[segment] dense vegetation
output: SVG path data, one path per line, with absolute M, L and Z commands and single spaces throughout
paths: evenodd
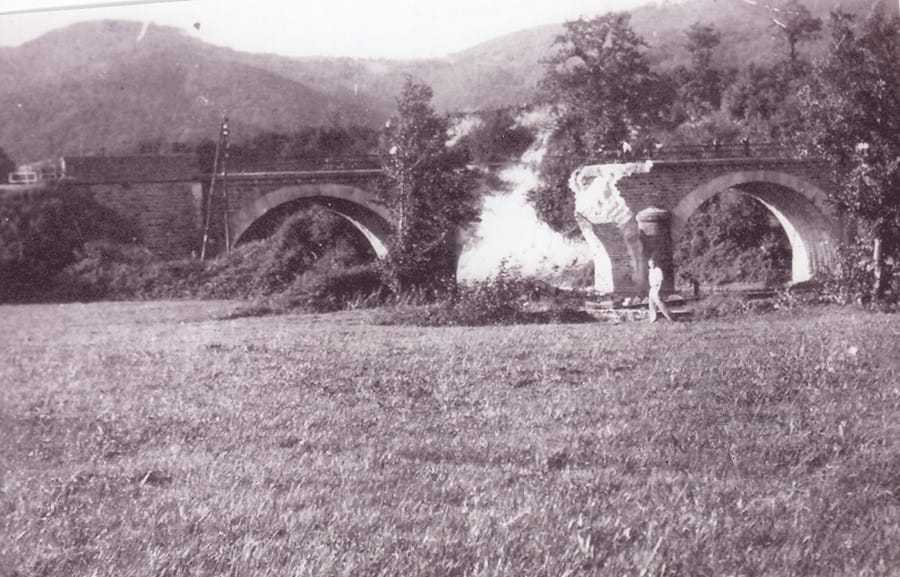
M 100 241 L 88 243 L 75 252 L 76 261 L 62 271 L 46 296 L 67 300 L 97 300 L 199 298 L 257 299 L 261 302 L 275 301 L 326 309 L 334 307 L 329 295 L 322 293 L 323 288 L 346 283 L 340 304 L 369 296 L 381 287 L 379 271 L 371 265 L 374 258 L 371 249 L 357 231 L 343 219 L 323 209 L 313 207 L 287 215 L 268 238 L 245 243 L 217 259 L 206 261 L 191 259 L 176 261 L 160 260 L 141 247 Z M 32 287 L 31 298 L 42 297 L 40 287 Z
M 770 286 L 779 286 L 788 281 L 791 264 L 790 246 L 783 230 L 775 218 L 761 203 L 743 196 L 726 192 L 715 197 L 709 201 L 689 219 L 685 231 L 675 248 L 675 263 L 681 280 L 720 284 L 740 282 L 754 282 Z
M 393 208 L 397 218 L 396 231 L 384 264 L 390 286 L 399 294 L 412 289 L 445 287 L 455 282 L 459 246 L 458 239 L 462 230 L 473 222 L 478 214 L 476 191 L 477 175 L 469 165 L 469 157 L 464 146 L 447 146 L 448 121 L 435 112 L 431 102 L 433 94 L 430 87 L 408 79 L 399 97 L 397 114 L 389 120 L 385 128 L 380 151 L 385 175 L 383 195 L 389 206 Z
M 27 299 L 53 288 L 59 274 L 64 268 L 76 262 L 80 251 L 90 242 L 103 240 L 121 243 L 131 241 L 129 226 L 110 210 L 98 204 L 89 195 L 77 193 L 64 187 L 60 187 L 52 191 L 33 195 L 25 193 L 12 194 L 0 202 L 0 302 Z
M 614 13 L 567 23 L 547 61 L 542 87 L 542 101 L 551 106 L 556 122 L 542 166 L 543 184 L 531 192 L 531 198 L 542 217 L 560 232 L 575 228 L 572 194 L 566 185 L 572 170 L 586 158 L 622 149 L 646 150 L 653 146 L 679 144 L 724 144 L 755 141 L 775 142 L 801 156 L 811 154 L 828 158 L 839 187 L 831 200 L 859 223 L 860 235 L 853 241 L 871 243 L 872 296 L 878 299 L 887 296 L 893 262 L 900 258 L 900 199 L 897 194 L 900 173 L 900 70 L 896 65 L 900 51 L 900 21 L 875 13 L 862 18 L 837 9 L 828 17 L 828 47 L 816 62 L 808 60 L 802 47 L 820 37 L 824 23 L 797 0 L 790 0 L 771 7 L 773 25 L 785 48 L 781 58 L 768 65 L 751 63 L 736 69 L 720 65 L 716 56 L 723 47 L 723 36 L 715 27 L 695 22 L 683 35 L 690 61 L 671 70 L 652 67 L 646 42 L 633 30 L 629 13 Z M 784 235 L 772 236 L 769 226 L 746 226 L 765 218 L 760 206 L 748 197 L 707 204 L 693 220 L 678 250 L 684 273 L 696 281 L 722 280 L 720 271 L 706 264 L 726 259 L 743 264 L 739 270 L 728 273 L 739 277 L 756 274 L 764 276 L 783 267 L 788 249 Z M 708 248 L 720 254 L 700 255 L 697 248 Z

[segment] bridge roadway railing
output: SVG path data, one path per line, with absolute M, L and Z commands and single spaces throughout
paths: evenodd
M 604 151 L 585 159 L 585 164 L 594 164 L 624 162 L 643 160 L 665 161 L 720 160 L 756 158 L 781 158 L 788 159 L 797 157 L 797 148 L 777 142 L 763 142 L 755 143 L 746 141 L 741 143 L 690 145 L 679 145 L 671 146 L 655 144 L 640 146 L 622 150 Z
M 580 164 L 595 164 L 638 161 L 644 160 L 665 161 L 691 161 L 757 158 L 774 158 L 789 159 L 797 157 L 797 148 L 774 142 L 743 142 L 727 144 L 681 145 L 671 146 L 654 144 L 641 147 L 637 146 L 624 150 L 604 151 L 578 159 Z M 378 155 L 361 155 L 349 157 L 315 158 L 284 161 L 263 161 L 259 162 L 243 161 L 229 162 L 228 176 L 253 175 L 280 175 L 363 171 L 373 173 L 382 169 Z M 519 159 L 511 157 L 506 161 L 491 161 L 490 166 L 501 166 Z
M 228 169 L 228 174 L 281 174 L 323 172 L 358 171 L 363 170 L 368 171 L 382 169 L 378 155 L 362 155 L 349 157 L 316 158 L 279 161 L 245 161 L 229 162 Z

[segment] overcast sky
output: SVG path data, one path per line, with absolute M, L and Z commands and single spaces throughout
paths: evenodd
M 0 15 L 0 45 L 15 46 L 46 32 L 78 21 L 101 19 L 121 19 L 147 21 L 180 27 L 209 42 L 252 52 L 270 52 L 295 56 L 315 55 L 402 58 L 421 58 L 447 55 L 500 35 L 541 24 L 562 22 L 580 16 L 633 7 L 649 0 L 186 0 L 166 3 Z M 31 9 L 108 4 L 113 0 L 0 0 L 0 13 Z

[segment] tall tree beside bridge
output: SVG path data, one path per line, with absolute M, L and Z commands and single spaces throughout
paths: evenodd
M 381 139 L 380 154 L 386 178 L 383 197 L 396 214 L 397 229 L 385 263 L 388 280 L 395 291 L 406 291 L 412 288 L 435 288 L 455 279 L 459 231 L 477 218 L 475 173 L 469 168 L 469 158 L 465 147 L 448 147 L 448 120 L 435 112 L 431 102 L 433 93 L 430 87 L 407 78 L 397 102 L 397 114 L 387 122 Z
M 646 43 L 631 27 L 629 13 L 610 13 L 598 17 L 567 22 L 563 33 L 555 41 L 552 55 L 545 61 L 546 69 L 541 85 L 541 101 L 553 107 L 558 121 L 541 168 L 545 184 L 532 192 L 531 199 L 543 219 L 555 228 L 564 230 L 575 226 L 572 195 L 566 184 L 571 173 L 585 158 L 601 151 L 619 150 L 623 142 L 639 139 L 667 114 L 673 91 L 651 68 L 645 52 Z
M 885 257 L 900 258 L 900 67 L 900 18 L 886 18 L 879 14 L 873 15 L 857 26 L 853 17 L 837 11 L 830 20 L 831 49 L 825 61 L 817 68 L 814 81 L 805 95 L 806 112 L 811 140 L 816 152 L 827 157 L 836 168 L 841 186 L 833 199 L 840 208 L 857 217 L 865 226 L 864 232 L 871 242 L 874 277 L 873 293 L 877 299 L 883 296 L 890 280 L 890 271 L 885 268 Z

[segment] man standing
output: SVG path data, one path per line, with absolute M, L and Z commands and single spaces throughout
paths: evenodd
M 648 297 L 649 317 L 650 322 L 657 322 L 657 307 L 669 322 L 674 322 L 667 307 L 660 297 L 660 292 L 664 278 L 664 274 L 661 268 L 657 267 L 654 258 L 648 259 L 648 269 L 649 293 Z

